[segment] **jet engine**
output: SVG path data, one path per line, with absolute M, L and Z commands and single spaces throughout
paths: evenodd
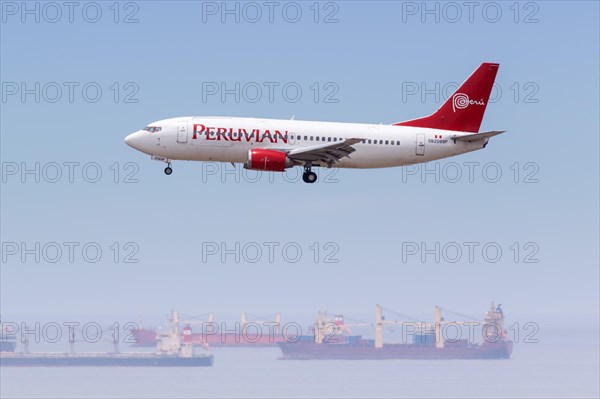
M 244 168 L 248 169 L 264 171 L 273 171 L 282 172 L 287 168 L 294 166 L 293 161 L 288 158 L 286 152 L 266 149 L 250 149 L 248 153 L 248 161 L 244 166 Z

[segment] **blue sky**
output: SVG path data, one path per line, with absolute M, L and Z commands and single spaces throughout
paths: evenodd
M 217 312 L 235 314 L 245 310 L 260 314 L 279 312 L 312 314 L 324 306 L 351 314 L 370 314 L 376 302 L 407 313 L 427 313 L 437 303 L 472 314 L 482 314 L 491 299 L 504 303 L 505 311 L 533 318 L 554 313 L 598 318 L 598 221 L 599 45 L 598 2 L 555 2 L 519 3 L 518 17 L 510 3 L 500 3 L 501 17 L 494 23 L 477 8 L 470 23 L 466 8 L 457 23 L 441 3 L 439 23 L 434 15 L 406 14 L 421 2 L 360 2 L 320 3 L 319 23 L 314 22 L 313 2 L 297 3 L 303 13 L 299 23 L 288 23 L 276 9 L 273 24 L 265 17 L 255 23 L 206 14 L 201 2 L 143 1 L 121 6 L 117 24 L 111 3 L 100 3 L 102 18 L 89 24 L 76 8 L 72 24 L 65 15 L 56 23 L 13 12 L 4 1 L 1 31 L 1 71 L 2 243 L 15 243 L 98 243 L 104 252 L 100 262 L 69 261 L 65 254 L 55 263 L 9 256 L 1 264 L 1 314 L 77 314 L 160 315 L 173 306 L 189 313 Z M 182 115 L 222 115 L 388 124 L 429 114 L 440 105 L 434 96 L 406 96 L 405 87 L 462 82 L 481 62 L 499 62 L 497 101 L 488 106 L 481 130 L 508 130 L 506 134 L 494 138 L 485 150 L 438 162 L 440 170 L 458 165 L 465 174 L 471 161 L 478 168 L 472 183 L 465 176 L 455 183 L 401 169 L 339 170 L 333 183 L 288 183 L 280 175 L 253 183 L 243 177 L 211 175 L 213 165 L 176 161 L 173 176 L 165 177 L 162 165 L 124 145 L 123 137 L 153 121 Z M 297 243 L 305 253 L 298 263 L 285 262 L 279 253 L 275 262 L 222 262 L 217 255 L 202 263 L 203 243 L 257 243 Z M 486 262 L 479 253 L 474 262 L 421 261 L 418 256 L 402 261 L 403 242 L 429 245 L 467 242 L 496 243 L 504 252 L 498 263 Z M 202 87 L 208 82 L 227 85 L 274 82 L 280 87 L 292 82 L 304 91 L 298 102 L 290 102 L 276 88 L 274 101 L 203 97 Z M 37 161 L 49 173 L 55 162 L 61 165 L 62 178 L 56 183 L 11 174 L 12 166 L 34 168 Z M 310 246 L 336 243 L 338 263 L 314 262 Z M 135 242 L 139 263 L 123 263 L 124 243 Z M 90 184 L 78 173 L 84 165 L 103 172 L 98 182 Z M 500 168 L 503 178 L 492 184 L 480 173 L 483 167 Z M 535 243 L 538 263 L 524 263 L 526 243 Z M 32 95 L 11 94 L 15 88 L 33 88 L 40 82 L 40 102 Z M 67 180 L 65 162 L 79 162 L 72 183 Z M 96 103 L 82 87 L 103 90 Z M 122 248 L 116 264 L 110 248 L 115 241 Z M 137 183 L 123 183 L 127 172 L 134 171 Z M 63 87 L 62 96 L 52 103 L 55 85 Z M 516 242 L 521 249 L 516 263 L 510 248 Z M 322 23 L 332 11 L 338 23 Z M 138 23 L 122 23 L 131 12 Z M 323 101 L 331 89 L 337 102 Z M 74 87 L 72 103 L 68 98 L 68 84 Z M 315 102 L 314 83 L 321 90 Z

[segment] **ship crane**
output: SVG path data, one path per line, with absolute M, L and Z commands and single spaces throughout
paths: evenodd
M 180 315 L 185 317 L 181 320 L 182 323 L 193 324 L 197 324 L 210 323 L 214 322 L 214 315 L 211 311 L 211 313 L 206 313 L 198 315 L 188 315 L 184 314 Z
M 373 323 L 362 322 L 356 321 L 358 322 L 346 323 L 344 325 L 345 328 L 350 327 L 373 327 Z
M 119 341 L 118 330 L 109 329 L 107 330 L 102 330 L 102 336 L 109 331 L 113 333 L 113 335 L 112 339 L 107 338 L 102 340 L 104 341 L 102 342 L 108 342 L 112 344 L 113 348 L 113 352 L 114 354 L 118 354 L 120 353 L 119 346 Z

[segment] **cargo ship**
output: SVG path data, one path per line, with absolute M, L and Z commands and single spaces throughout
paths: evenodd
M 16 349 L 16 337 L 8 331 L 6 326 L 0 322 L 0 352 L 14 352 Z
M 190 324 L 195 323 L 200 324 L 201 333 L 193 333 L 191 339 L 194 345 L 207 345 L 211 347 L 277 347 L 278 343 L 286 342 L 296 339 L 296 335 L 290 335 L 281 331 L 281 314 L 276 314 L 274 320 L 256 319 L 250 320 L 243 311 L 240 322 L 230 325 L 215 322 L 213 314 L 208 314 L 207 320 L 185 320 Z M 146 328 L 140 328 L 135 334 L 136 343 L 131 346 L 136 347 L 152 347 L 156 345 L 157 335 L 157 330 Z M 339 342 L 345 342 L 346 335 L 350 331 L 345 327 L 343 315 L 337 314 L 330 320 L 338 326 Z M 329 321 L 329 316 L 325 313 L 324 319 Z
M 387 320 L 383 315 L 383 308 L 378 304 L 376 308 L 375 339 L 364 339 L 360 336 L 351 336 L 344 342 L 328 339 L 322 318 L 318 315 L 314 337 L 303 337 L 295 342 L 282 342 L 278 344 L 283 355 L 280 359 L 305 360 L 367 360 L 390 359 L 509 359 L 512 352 L 513 342 L 507 339 L 507 333 L 504 329 L 504 315 L 500 305 L 496 307 L 493 303 L 481 322 L 475 321 L 466 322 L 454 321 L 445 321 L 442 317 L 442 309 L 436 306 L 434 323 L 429 323 L 416 321 L 408 322 Z M 410 326 L 411 342 L 383 344 L 383 331 L 385 325 Z M 444 332 L 450 324 L 455 329 L 480 325 L 482 329 L 482 343 L 473 342 L 469 339 L 456 338 L 457 334 L 451 339 L 444 336 Z
M 24 353 L 8 352 L 0 353 L 0 367 L 9 367 L 13 366 L 30 367 L 101 367 L 109 366 L 114 367 L 211 367 L 215 361 L 213 355 L 208 353 L 196 354 L 191 339 L 192 330 L 190 326 L 186 326 L 180 335 L 178 317 L 177 312 L 172 312 L 170 332 L 158 335 L 156 352 L 152 353 L 134 352 L 120 353 L 115 342 L 115 351 L 111 353 L 74 353 L 73 348 L 74 337 L 69 338 L 70 351 L 66 353 L 30 353 L 28 349 L 28 343 L 24 342 L 26 346 Z

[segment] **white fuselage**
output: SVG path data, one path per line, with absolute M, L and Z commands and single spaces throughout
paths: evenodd
M 281 150 L 290 150 L 321 145 L 354 138 L 365 140 L 353 146 L 357 150 L 348 157 L 341 158 L 334 166 L 344 168 L 378 168 L 400 166 L 429 161 L 457 155 L 483 148 L 487 142 L 487 138 L 470 142 L 452 140 L 451 137 L 467 133 L 427 128 L 374 124 L 341 123 L 310 121 L 225 117 L 181 117 L 158 121 L 148 126 L 161 129 L 141 130 L 128 136 L 128 144 L 147 154 L 169 160 L 184 160 L 247 163 L 249 149 L 258 148 Z M 329 166 L 316 159 L 312 166 Z

